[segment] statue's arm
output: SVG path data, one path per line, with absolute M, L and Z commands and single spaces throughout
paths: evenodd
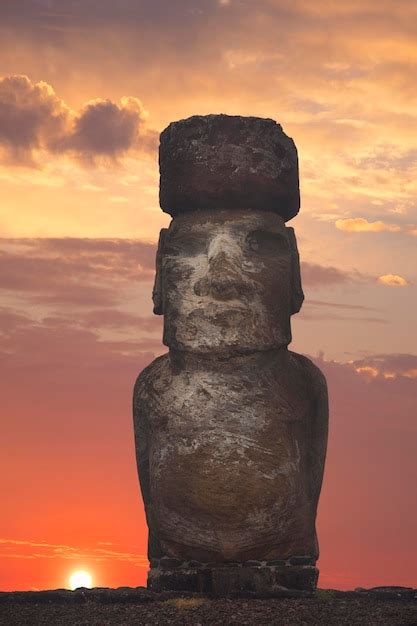
M 319 498 L 322 485 L 326 455 L 327 448 L 329 411 L 327 383 L 323 373 L 315 365 L 311 363 L 312 370 L 312 381 L 314 392 L 314 403 L 312 425 L 312 436 L 310 452 L 312 479 L 312 497 L 316 507 Z
M 148 421 L 146 417 L 146 413 L 144 397 L 144 389 L 146 378 L 143 371 L 139 376 L 135 384 L 133 398 L 133 411 L 136 457 L 139 479 L 143 500 L 146 508 L 150 498 L 149 473 L 149 459 L 148 436 Z
M 133 396 L 133 412 L 136 456 L 137 466 L 140 485 L 149 532 L 148 543 L 148 559 L 157 558 L 161 557 L 161 549 L 152 518 L 152 507 L 150 485 L 150 465 L 149 461 L 150 449 L 150 427 L 149 420 L 150 414 L 149 391 L 152 378 L 155 361 L 140 373 L 135 385 Z
M 307 423 L 306 442 L 307 446 L 306 450 L 307 458 L 308 488 L 312 506 L 316 509 L 322 485 L 327 447 L 329 410 L 328 403 L 328 395 L 326 379 L 320 369 L 307 357 L 291 352 L 298 374 L 297 375 L 303 377 L 305 382 L 305 392 L 310 400 L 309 418 Z

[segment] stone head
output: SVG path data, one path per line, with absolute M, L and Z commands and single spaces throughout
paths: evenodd
M 161 207 L 174 217 L 168 229 L 161 230 L 157 256 L 157 270 L 153 296 L 155 313 L 164 315 L 164 343 L 172 349 L 199 353 L 236 354 L 271 349 L 288 345 L 291 340 L 290 315 L 299 311 L 303 300 L 298 253 L 293 229 L 286 227 L 285 222 L 296 214 L 299 208 L 298 159 L 294 143 L 273 120 L 220 115 L 194 117 L 171 124 L 161 135 L 160 154 L 161 187 L 160 194 Z
M 291 340 L 290 315 L 299 311 L 303 300 L 301 285 L 298 253 L 293 229 L 287 227 L 280 216 L 270 212 L 242 210 L 192 211 L 174 219 L 169 228 L 161 231 L 157 257 L 157 270 L 153 296 L 155 314 L 164 314 L 164 343 L 171 348 L 193 352 L 242 353 L 258 350 L 266 350 L 289 344 Z

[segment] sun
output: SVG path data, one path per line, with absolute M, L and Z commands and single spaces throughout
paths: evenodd
M 80 587 L 92 588 L 92 576 L 88 572 L 83 570 L 80 570 L 75 572 L 70 576 L 69 580 L 70 588 L 74 590 Z

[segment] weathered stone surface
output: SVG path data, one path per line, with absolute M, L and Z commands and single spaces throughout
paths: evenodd
M 310 557 L 306 556 L 294 556 L 289 559 L 289 564 L 292 565 L 313 565 L 315 564 L 314 560 Z
M 213 593 L 218 596 L 227 596 L 234 592 L 241 591 L 257 592 L 259 593 L 271 588 L 273 584 L 273 572 L 267 568 L 258 568 L 242 567 L 230 571 L 226 568 L 217 568 L 212 571 L 212 581 L 211 581 Z
M 291 341 L 290 315 L 299 311 L 304 297 L 300 282 L 298 253 L 293 228 L 287 228 L 280 216 L 266 212 L 220 210 L 215 212 L 200 211 L 180 216 L 173 220 L 169 228 L 161 231 L 157 260 L 157 273 L 154 291 L 155 312 L 164 315 L 164 342 L 171 350 L 211 354 L 232 354 L 268 350 L 288 345 Z
M 219 205 L 213 208 L 195 207 L 175 217 L 168 229 L 161 230 L 154 293 L 155 313 L 164 315 L 164 341 L 170 352 L 155 360 L 139 375 L 134 392 L 134 418 L 138 469 L 149 529 L 149 558 L 159 566 L 149 572 L 149 587 L 159 591 L 163 589 L 204 591 L 222 588 L 224 576 L 229 579 L 229 590 L 249 587 L 253 593 L 279 586 L 310 590 L 316 585 L 318 572 L 314 565 L 319 554 L 315 523 L 326 453 L 328 411 L 326 383 L 322 374 L 308 359 L 287 350 L 291 339 L 290 316 L 299 310 L 303 301 L 297 248 L 293 229 L 286 227 L 282 217 L 270 209 Z M 206 134 L 195 136 L 194 160 L 206 147 Z M 181 128 L 190 142 L 186 122 L 171 131 L 177 145 L 181 145 Z M 251 146 L 254 121 L 252 117 L 238 132 L 246 132 Z M 218 144 L 224 129 L 224 145 L 231 139 L 221 124 L 214 134 Z M 224 184 L 230 184 L 226 170 Z M 209 175 L 209 162 L 204 165 Z
M 164 569 L 173 569 L 181 566 L 182 562 L 181 560 L 173 558 L 168 557 L 164 557 L 160 559 L 159 565 Z
M 192 592 L 208 593 L 217 596 L 229 596 L 243 592 L 249 592 L 261 595 L 274 591 L 291 589 L 313 591 L 316 587 L 318 576 L 318 570 L 311 566 L 288 566 L 281 568 L 263 566 L 259 565 L 251 566 L 244 562 L 237 567 L 231 567 L 226 563 L 213 563 L 210 567 L 190 568 L 183 567 L 169 571 L 162 569 L 151 569 L 148 575 L 148 583 L 150 590 L 158 593 L 170 590 Z
M 297 214 L 300 207 L 297 151 L 293 140 L 283 133 L 281 126 L 271 119 L 222 115 L 197 116 L 171 123 L 161 134 L 159 161 L 161 178 L 160 185 L 160 204 L 162 209 L 173 216 L 193 210 L 244 209 L 276 212 L 287 221 Z
M 326 398 L 322 376 L 307 359 L 286 350 L 274 350 L 238 356 L 219 361 L 190 353 L 170 354 L 159 358 L 143 372 L 136 388 L 135 405 L 137 444 L 146 500 L 149 507 L 148 522 L 160 541 L 160 549 L 164 554 L 185 560 L 217 561 L 286 558 L 299 553 L 318 557 L 314 522 L 323 469 L 326 428 Z
M 167 571 L 161 570 L 151 570 L 148 573 L 148 586 L 151 591 L 160 592 L 168 590 L 173 591 L 200 592 L 204 591 L 200 582 L 196 569 Z

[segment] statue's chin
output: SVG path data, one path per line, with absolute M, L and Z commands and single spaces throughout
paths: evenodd
M 164 344 L 173 349 L 204 354 L 238 354 L 269 350 L 288 345 L 291 340 L 291 335 L 289 315 L 273 318 L 268 311 L 261 307 L 252 307 L 232 306 L 228 304 L 210 311 L 200 308 L 195 308 L 184 313 L 174 312 L 165 315 L 164 324 Z

